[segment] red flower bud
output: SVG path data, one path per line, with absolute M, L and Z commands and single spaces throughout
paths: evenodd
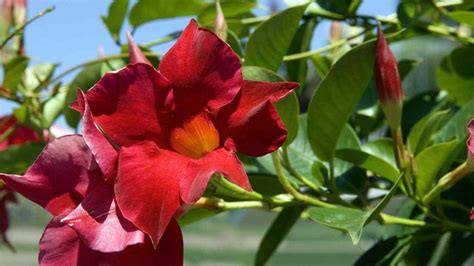
M 378 31 L 378 35 L 376 47 L 376 53 L 374 69 L 375 79 L 377 88 L 377 92 L 380 99 L 382 108 L 391 127 L 396 127 L 400 124 L 402 109 L 403 95 L 403 91 L 401 86 L 401 82 L 399 77 L 397 63 L 395 57 L 389 47 L 383 33 L 383 32 L 379 24 Z

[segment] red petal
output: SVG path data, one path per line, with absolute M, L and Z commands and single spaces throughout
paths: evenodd
M 60 221 L 72 227 L 77 233 L 83 242 L 90 248 L 94 250 L 106 253 L 122 251 L 128 246 L 139 243 L 143 243 L 145 238 L 143 233 L 136 228 L 132 223 L 123 218 L 114 201 L 113 188 L 104 182 L 99 182 L 86 196 L 79 206 Z
M 141 230 L 150 236 L 155 247 L 156 247 L 166 228 L 180 204 L 179 193 L 179 179 L 182 173 L 182 169 L 187 163 L 188 159 L 174 152 L 158 148 L 154 142 L 145 142 L 129 147 L 122 147 L 119 153 L 119 166 L 115 189 L 117 203 L 125 218 L 129 220 L 133 223 Z
M 152 65 L 142 52 L 135 42 L 131 34 L 127 31 L 126 33 L 128 41 L 128 45 L 130 62 L 131 64 L 142 63 L 152 66 Z
M 102 262 L 104 265 L 127 266 L 131 265 L 150 266 L 163 265 L 178 266 L 183 265 L 183 241 L 181 231 L 177 223 L 173 218 L 162 237 L 156 250 L 153 247 L 150 240 L 146 240 L 145 244 L 131 246 L 122 252 L 111 254 L 107 254 Z
M 55 216 L 67 209 L 74 209 L 83 198 L 88 188 L 90 182 L 98 178 L 99 173 L 90 168 L 94 163 L 92 155 L 82 137 L 77 134 L 58 138 L 48 144 L 24 176 L 0 174 L 0 178 L 13 190 L 21 194 L 32 201 L 42 206 Z
M 220 173 L 227 177 L 227 179 L 247 190 L 250 191 L 252 190 L 244 168 L 234 153 L 224 148 L 220 148 L 209 153 L 201 159 L 190 161 L 186 167 L 185 173 L 180 183 L 181 199 L 186 203 L 191 204 L 197 201 L 201 197 L 205 190 L 211 177 L 215 173 Z
M 98 265 L 101 256 L 100 252 L 96 252 L 86 247 L 79 239 L 75 231 L 68 226 L 60 222 L 60 216 L 53 219 L 47 226 L 40 241 L 39 266 L 47 266 L 72 265 L 83 266 Z
M 174 96 L 179 109 L 184 109 L 193 112 L 199 111 L 206 106 L 213 112 L 232 101 L 236 96 L 240 88 L 242 80 L 241 65 L 238 58 L 229 46 L 209 30 L 199 28 L 195 20 L 191 21 L 179 38 L 176 43 L 162 59 L 159 66 L 159 71 L 169 79 L 173 85 L 174 89 Z
M 164 145 L 162 134 L 165 134 L 167 121 L 164 109 L 169 108 L 171 88 L 170 83 L 150 65 L 142 64 L 133 64 L 115 73 L 108 73 L 90 90 L 86 94 L 87 99 L 96 123 L 100 126 L 111 139 L 120 145 L 129 145 L 146 140 L 150 140 L 156 142 L 159 146 Z
M 240 99 L 236 99 L 233 103 L 227 106 L 219 113 L 218 124 L 220 128 L 220 132 L 224 132 L 224 138 L 229 137 L 233 139 L 238 151 L 251 156 L 262 156 L 275 150 L 282 145 L 286 138 L 286 130 L 275 109 L 272 104 L 286 96 L 293 90 L 299 86 L 298 83 L 288 82 L 269 83 L 265 82 L 245 81 L 241 91 Z
M 11 145 L 24 143 L 27 142 L 36 142 L 40 141 L 38 134 L 33 130 L 25 126 L 17 124 L 17 119 L 13 116 L 7 116 L 5 117 L 0 117 L 0 135 L 4 134 L 8 130 L 13 126 L 17 126 L 13 133 L 5 140 L 0 143 L 0 150 L 4 149 Z
M 78 89 L 77 92 L 77 96 L 78 102 L 81 107 L 83 115 L 83 136 L 86 143 L 90 149 L 99 166 L 102 171 L 106 180 L 115 177 L 116 173 L 116 165 L 118 158 L 118 153 L 96 126 L 93 119 L 87 100 L 84 96 L 82 90 Z
M 13 246 L 12 246 L 7 237 L 6 233 L 9 227 L 9 219 L 8 210 L 6 204 L 9 202 L 16 202 L 16 198 L 13 191 L 12 191 L 5 186 L 0 182 L 0 238 L 5 244 L 5 245 L 13 251 L 15 250 Z
M 468 140 L 467 139 L 468 156 L 468 160 L 472 165 L 474 162 L 474 119 L 472 119 L 469 123 L 467 128 L 469 133 Z

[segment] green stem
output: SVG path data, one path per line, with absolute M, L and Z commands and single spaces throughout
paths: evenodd
M 321 188 L 317 186 L 307 178 L 294 169 L 289 159 L 287 150 L 284 146 L 282 149 L 282 153 L 284 165 L 288 172 L 304 184 L 312 189 L 317 192 L 321 192 Z
M 323 207 L 328 207 L 332 208 L 336 206 L 322 201 L 318 199 L 302 194 L 295 189 L 291 184 L 288 179 L 285 175 L 279 158 L 278 151 L 276 151 L 271 154 L 273 162 L 279 182 L 280 182 L 286 191 L 296 199 L 306 204 L 314 206 Z
M 415 227 L 440 227 L 433 224 L 429 224 L 424 221 L 419 220 L 415 220 L 399 217 L 394 216 L 383 213 L 380 213 L 381 218 L 382 216 L 383 224 L 395 224 L 408 226 Z
M 0 135 L 0 143 L 8 139 L 14 132 L 17 129 L 18 125 L 18 124 L 16 124 L 7 129 L 4 133 Z
M 181 31 L 177 31 L 179 32 L 174 32 L 170 34 L 160 38 L 146 43 L 140 46 L 142 46 L 148 48 L 155 46 L 172 41 L 173 40 L 178 38 L 181 33 Z
M 217 175 L 213 178 L 212 182 L 216 185 L 215 192 L 236 198 L 242 199 L 255 200 L 261 201 L 265 199 L 264 198 L 261 194 L 254 191 L 247 191 L 229 181 L 221 175 Z
M 4 47 L 8 42 L 10 40 L 16 35 L 21 32 L 24 28 L 39 18 L 54 10 L 55 8 L 56 7 L 52 6 L 45 9 L 19 27 L 14 30 L 11 34 L 4 39 L 0 45 L 0 49 L 3 49 Z
M 406 191 L 409 196 L 414 196 L 413 184 L 414 186 L 413 181 L 411 177 L 411 164 L 407 154 L 407 150 L 404 145 L 401 128 L 398 124 L 397 128 L 391 127 L 392 138 L 393 140 L 393 147 L 396 161 L 398 169 L 403 173 L 402 180 L 404 187 Z

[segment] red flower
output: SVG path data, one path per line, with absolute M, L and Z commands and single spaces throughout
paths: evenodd
M 12 250 L 14 250 L 13 246 L 12 246 L 7 237 L 6 233 L 9 227 L 9 218 L 6 205 L 9 202 L 16 203 L 16 199 L 15 195 L 12 190 L 5 186 L 5 185 L 0 179 L 0 239 Z
M 388 121 L 391 126 L 397 126 L 400 124 L 403 99 L 403 92 L 399 75 L 397 63 L 396 59 L 389 47 L 383 33 L 383 32 L 379 24 L 378 31 L 378 36 L 376 46 L 376 52 L 374 70 L 377 92 L 381 102 L 381 106 L 386 116 Z
M 250 191 L 248 178 L 241 163 L 236 156 L 236 151 L 253 156 L 261 156 L 277 149 L 286 140 L 286 131 L 272 103 L 281 99 L 297 87 L 297 83 L 270 83 L 242 80 L 241 65 L 239 59 L 227 44 L 210 31 L 198 27 L 196 22 L 192 20 L 170 51 L 163 57 L 158 70 L 154 69 L 130 37 L 129 40 L 131 64 L 118 72 L 106 74 L 98 83 L 87 92 L 84 99 L 80 94 L 73 108 L 83 112 L 84 101 L 89 103 L 95 123 L 114 145 L 120 147 L 118 159 L 118 170 L 115 188 L 117 203 L 126 218 L 151 237 L 152 242 L 156 246 L 176 211 L 182 203 L 194 203 L 203 193 L 213 173 L 221 173 L 231 181 Z M 102 168 L 111 169 L 117 158 L 104 156 L 99 162 Z M 84 132 L 85 139 L 94 139 Z M 100 145 L 91 148 L 93 153 Z
M 130 265 L 134 263 L 138 265 L 155 265 L 159 262 L 165 265 L 182 265 L 182 240 L 179 226 L 174 221 L 169 224 L 157 249 L 153 249 L 150 240 L 130 222 L 123 217 L 120 211 L 116 206 L 112 185 L 107 183 L 90 150 L 83 138 L 77 134 L 56 139 L 49 143 L 34 163 L 23 176 L 0 174 L 0 178 L 11 188 L 44 208 L 54 216 L 52 220 L 48 225 L 40 241 L 40 250 L 39 261 L 41 265 Z

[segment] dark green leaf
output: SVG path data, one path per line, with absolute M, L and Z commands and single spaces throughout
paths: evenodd
M 298 220 L 305 207 L 288 207 L 283 210 L 277 217 L 272 224 L 265 234 L 260 244 L 255 260 L 255 265 L 264 265 L 277 249 L 280 244 L 291 229 Z
M 45 144 L 43 143 L 25 143 L 27 144 L 14 145 L 10 146 L 4 150 L 0 152 L 0 172 L 5 173 L 23 174 L 31 164 L 32 164 L 43 148 Z
M 403 236 L 401 237 L 393 236 L 386 239 L 380 240 L 376 243 L 360 257 L 358 259 L 355 263 L 355 266 L 366 266 L 371 265 L 375 266 L 390 265 L 396 265 L 397 261 L 393 261 L 399 253 L 404 251 L 410 242 L 411 238 L 410 236 Z
M 436 137 L 436 141 L 439 142 L 446 141 L 456 137 L 459 140 L 464 140 L 467 136 L 467 126 L 469 122 L 473 117 L 474 111 L 474 99 L 463 106 L 459 111 L 457 111 L 454 115 L 442 128 L 438 133 Z
M 294 54 L 304 52 L 309 50 L 310 48 L 314 30 L 317 24 L 317 19 L 310 19 L 299 26 L 299 27 L 288 50 L 288 54 Z M 305 84 L 308 70 L 307 59 L 301 59 L 299 60 L 289 61 L 285 63 L 287 69 L 289 80 L 297 82 L 301 84 Z
M 45 128 L 49 128 L 60 114 L 62 113 L 66 106 L 66 98 L 68 93 L 67 88 L 63 87 L 59 91 L 55 96 L 48 99 L 45 103 L 43 107 L 43 122 L 42 126 Z
M 288 145 L 293 141 L 296 136 L 298 129 L 298 125 L 299 105 L 298 100 L 294 92 L 289 95 L 275 104 L 275 106 L 278 112 L 280 117 L 285 125 L 288 132 L 287 140 L 286 140 L 284 145 Z M 266 69 L 260 67 L 250 66 L 243 66 L 243 78 L 247 80 L 263 81 L 268 82 L 280 82 L 285 80 L 278 75 L 273 72 Z
M 304 4 L 286 9 L 274 15 L 266 21 L 259 25 L 250 36 L 245 51 L 245 59 L 244 64 L 248 66 L 260 66 L 269 69 L 273 71 L 277 71 L 285 54 L 289 47 L 298 27 L 300 19 L 309 3 Z
M 272 175 L 254 174 L 248 174 L 251 185 L 253 190 L 265 196 L 274 196 L 280 194 L 286 193 L 286 192 L 281 185 L 278 180 L 276 176 Z
M 3 87 L 7 88 L 11 93 L 15 93 L 26 69 L 29 62 L 29 58 L 20 56 L 14 58 L 7 62 L 3 64 L 4 73 L 3 74 Z
M 119 35 L 126 15 L 128 8 L 129 0 L 115 0 L 110 4 L 107 16 L 102 16 L 102 19 L 108 30 L 111 35 L 116 42 L 119 42 Z
M 436 71 L 436 82 L 440 89 L 448 92 L 449 99 L 461 105 L 465 104 L 474 98 L 474 48 L 470 46 L 463 46 L 453 51 L 446 57 L 442 61 Z
M 443 166 L 445 161 L 449 159 L 450 152 L 458 143 L 457 139 L 452 141 L 438 144 L 431 146 L 424 150 L 415 158 L 416 162 L 416 191 L 419 196 L 422 197 L 430 190 L 432 186 L 437 180 L 438 172 Z
M 243 57 L 242 47 L 239 39 L 237 35 L 231 31 L 229 29 L 228 31 L 227 42 L 232 49 L 239 57 Z
M 315 1 L 319 4 L 318 5 L 327 10 L 333 12 L 346 15 L 347 14 L 355 14 L 356 11 L 360 4 L 361 4 L 362 0 L 340 0 L 336 1 L 330 0 L 317 0 Z
M 308 134 L 311 145 L 318 158 L 325 161 L 331 161 L 333 157 L 337 142 L 346 123 L 354 110 L 366 87 L 372 75 L 374 55 L 374 42 L 372 41 L 363 44 L 351 50 L 341 57 L 333 66 L 329 72 L 317 87 L 309 105 L 308 116 Z
M 474 27 L 474 12 L 472 11 L 455 11 L 449 13 L 449 17 L 456 21 L 460 23 L 466 24 L 472 27 Z
M 135 28 L 147 22 L 159 19 L 194 15 L 199 14 L 206 4 L 200 0 L 187 0 L 185 4 L 179 0 L 139 0 L 133 7 L 130 13 L 129 17 L 129 21 L 131 25 Z
M 331 59 L 329 57 L 317 54 L 311 57 L 311 60 L 314 66 L 317 73 L 321 79 L 324 78 L 329 71 L 331 67 L 332 63 Z
M 420 59 L 416 60 L 410 59 L 405 59 L 403 60 L 402 60 L 397 63 L 399 72 L 400 79 L 403 80 L 409 74 L 412 69 L 422 62 L 422 60 Z

